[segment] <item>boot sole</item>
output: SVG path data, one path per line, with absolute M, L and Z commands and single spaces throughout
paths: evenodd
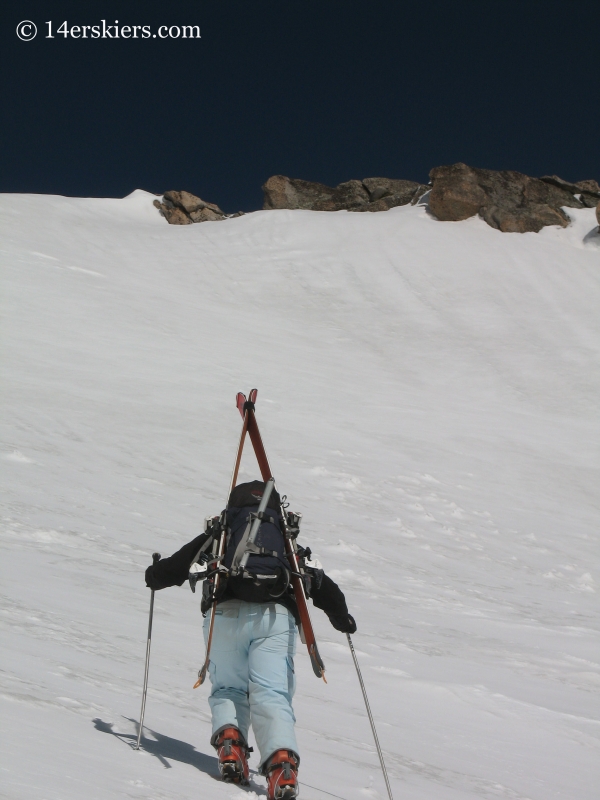
M 295 800 L 298 796 L 297 787 L 288 787 L 283 790 L 281 794 L 278 795 L 277 800 Z
M 249 785 L 249 780 L 245 779 L 243 775 L 234 763 L 222 765 L 221 774 L 223 782 L 232 783 L 245 786 Z

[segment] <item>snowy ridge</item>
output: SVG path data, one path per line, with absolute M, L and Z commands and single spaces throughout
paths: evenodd
M 144 752 L 131 752 L 139 711 L 149 596 L 142 579 L 154 549 L 168 555 L 199 532 L 203 517 L 221 510 L 240 427 L 234 393 L 258 386 L 257 415 L 278 483 L 304 517 L 302 537 L 345 591 L 360 630 L 354 638 L 397 800 L 594 799 L 600 779 L 598 588 L 600 583 L 598 487 L 600 304 L 600 249 L 594 210 L 569 210 L 572 226 L 523 235 L 499 233 L 477 219 L 439 224 L 420 205 L 374 214 L 273 211 L 183 228 L 168 226 L 151 205 L 152 195 L 139 191 L 122 200 L 2 195 L 2 416 L 0 452 L 3 480 L 0 712 L 4 723 L 2 791 L 10 799 L 70 800 L 238 798 L 244 791 L 217 782 L 206 687 L 191 691 L 203 655 L 198 597 L 185 586 L 157 593 Z M 384 798 L 385 789 L 346 641 L 316 609 L 312 615 L 329 683 L 316 681 L 301 646 L 296 658 L 301 797 L 308 800 Z M 264 780 L 256 776 L 248 795 L 264 796 Z M 258 474 L 247 452 L 242 476 Z

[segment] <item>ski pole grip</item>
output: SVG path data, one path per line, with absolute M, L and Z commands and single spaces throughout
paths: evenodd
M 156 552 L 152 554 L 153 564 L 156 564 L 161 558 L 161 554 L 157 552 Z

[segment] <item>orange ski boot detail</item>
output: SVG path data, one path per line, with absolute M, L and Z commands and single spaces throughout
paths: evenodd
M 272 755 L 267 764 L 265 771 L 267 778 L 267 792 L 268 800 L 294 800 L 298 795 L 298 785 L 297 776 L 299 759 L 292 751 L 284 750 L 279 750 Z
M 245 742 L 238 729 L 232 727 L 224 730 L 220 733 L 216 743 L 219 770 L 223 781 L 244 785 L 249 785 L 249 769 L 247 758 L 249 751 Z

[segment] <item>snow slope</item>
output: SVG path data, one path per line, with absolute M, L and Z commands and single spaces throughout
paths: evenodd
M 152 196 L 139 191 L 122 200 L 3 195 L 0 200 L 2 235 L 2 589 L 2 793 L 12 800 L 74 800 L 232 798 L 265 794 L 258 775 L 249 792 L 217 782 L 205 687 L 191 691 L 203 654 L 199 600 L 186 586 L 157 593 L 144 752 L 131 751 L 140 704 L 149 596 L 142 577 L 154 549 L 168 555 L 199 532 L 203 517 L 222 509 L 240 425 L 234 393 L 259 387 L 257 413 L 278 483 L 304 515 L 303 537 L 344 590 L 360 629 L 354 638 L 397 800 L 558 799 L 594 800 L 600 784 L 599 483 L 600 243 L 593 210 L 570 211 L 573 225 L 536 234 L 501 234 L 477 219 L 439 224 L 419 205 L 373 214 L 273 211 L 189 227 L 169 227 L 151 205 Z M 329 683 L 317 682 L 301 647 L 296 658 L 298 727 L 303 800 L 385 798 L 373 741 L 345 639 L 316 609 L 313 615 Z M 258 475 L 248 454 L 242 476 Z

